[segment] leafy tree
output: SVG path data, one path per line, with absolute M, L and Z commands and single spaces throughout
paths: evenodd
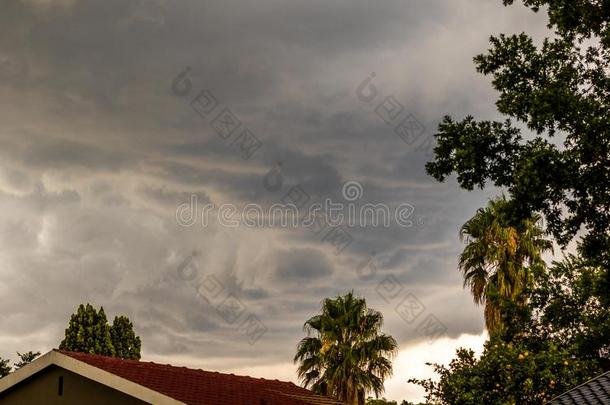
M 475 303 L 485 305 L 485 319 L 488 330 L 493 333 L 499 330 L 503 325 L 500 301 L 504 299 L 524 304 L 525 300 L 524 290 L 531 285 L 534 277 L 530 268 L 543 268 L 544 264 L 540 253 L 551 248 L 551 243 L 543 238 L 543 232 L 539 227 L 540 217 L 536 215 L 512 224 L 506 213 L 507 201 L 503 198 L 490 201 L 486 208 L 478 210 L 476 214 L 461 227 L 460 236 L 468 242 L 460 257 L 459 267 L 464 277 L 464 286 L 470 287 Z
M 525 290 L 528 300 L 524 306 L 506 300 L 500 303 L 508 327 L 493 335 L 487 343 L 480 359 L 476 358 L 471 350 L 459 349 L 456 358 L 447 366 L 433 365 L 440 378 L 438 382 L 427 380 L 409 380 L 426 388 L 429 401 L 445 404 L 542 404 L 550 398 L 579 385 L 600 372 L 609 369 L 610 347 L 610 311 L 604 306 L 600 297 L 608 293 L 604 288 L 604 270 L 594 262 L 570 254 L 561 261 L 556 261 L 545 271 L 536 274 L 535 284 Z
M 541 405 L 558 395 L 570 389 L 597 374 L 599 370 L 594 362 L 574 359 L 570 350 L 558 348 L 555 343 L 548 341 L 538 351 L 531 351 L 524 342 L 506 343 L 496 338 L 486 342 L 481 358 L 477 358 L 472 350 L 458 349 L 456 358 L 447 366 L 431 364 L 440 378 L 439 381 L 410 379 L 409 382 L 423 386 L 427 393 L 427 400 L 432 403 L 452 405 L 477 405 L 481 404 L 498 405 L 514 404 L 527 405 Z
M 132 322 L 125 316 L 119 316 L 114 318 L 113 323 L 110 329 L 111 340 L 115 350 L 115 356 L 121 358 L 138 360 L 140 359 L 141 341 L 134 331 Z
M 351 292 L 341 296 L 325 299 L 322 304 L 321 313 L 312 317 L 304 323 L 304 329 L 308 335 L 299 342 L 294 360 L 298 364 L 298 375 L 305 387 L 310 387 L 315 392 L 330 396 L 350 405 L 364 405 L 365 395 L 372 391 L 377 397 L 384 391 L 383 382 L 392 372 L 391 359 L 397 351 L 397 344 L 394 338 L 380 332 L 384 316 L 379 312 L 368 308 L 364 299 L 356 297 Z
M 596 359 L 605 370 L 610 369 L 610 311 L 604 302 L 609 292 L 605 288 L 604 269 L 592 261 L 573 255 L 567 255 L 563 261 L 554 262 L 547 272 L 540 275 L 539 280 L 531 294 L 531 311 L 535 316 L 529 329 L 530 337 L 551 340 L 560 344 L 564 347 L 574 347 L 579 358 L 586 359 Z
M 504 314 L 511 319 L 509 330 L 491 337 L 480 360 L 463 348 L 449 367 L 434 366 L 441 377 L 440 382 L 416 381 L 425 387 L 430 398 L 449 404 L 540 404 L 554 395 L 571 388 L 597 372 L 597 366 L 609 358 L 610 324 L 610 189 L 607 185 L 610 179 L 610 10 L 607 1 L 587 0 L 523 0 L 524 4 L 535 11 L 545 9 L 553 36 L 538 44 L 526 33 L 490 37 L 491 49 L 474 59 L 478 72 L 491 76 L 493 85 L 498 92 L 497 110 L 508 119 L 501 121 L 477 121 L 471 115 L 457 121 L 447 115 L 439 125 L 434 160 L 425 165 L 427 172 L 441 182 L 454 173 L 461 188 L 471 190 L 491 184 L 508 191 L 507 215 L 512 225 L 539 213 L 545 217 L 547 230 L 563 247 L 576 238 L 580 257 L 571 256 L 559 263 L 554 263 L 550 271 L 537 273 L 536 286 L 525 286 L 529 299 L 526 305 L 516 305 L 505 299 L 498 300 Z M 506 6 L 514 0 L 504 0 Z
M 524 4 L 534 10 L 544 9 L 548 15 L 549 28 L 554 34 L 539 45 L 526 33 L 490 37 L 491 47 L 488 52 L 473 58 L 478 72 L 491 76 L 494 88 L 498 91 L 497 110 L 509 119 L 502 121 L 478 121 L 470 116 L 457 121 L 447 115 L 439 126 L 434 160 L 426 165 L 427 172 L 441 182 L 454 172 L 461 187 L 470 190 L 490 183 L 509 191 L 512 211 L 515 216 L 527 217 L 533 212 L 543 213 L 547 221 L 547 228 L 562 245 L 581 235 L 581 253 L 588 258 L 597 260 L 606 268 L 606 287 L 610 289 L 610 188 L 610 113 L 610 10 L 607 1 L 589 0 L 523 0 Z M 514 0 L 504 0 L 504 4 L 512 4 Z
M 65 337 L 60 344 L 59 348 L 63 350 L 88 353 L 130 359 L 140 359 L 141 342 L 139 337 L 135 335 L 131 321 L 125 316 L 115 317 L 112 328 L 108 323 L 103 307 L 98 311 L 89 304 L 81 305 L 78 308 L 76 313 L 71 316 L 68 327 L 65 331 Z
M 0 378 L 4 377 L 7 375 L 11 373 L 12 369 L 10 365 L 9 364 L 10 360 L 6 359 L 0 358 Z
M 103 307 L 98 311 L 91 305 L 87 303 L 86 305 L 79 305 L 76 313 L 71 316 L 68 327 L 65 331 L 65 337 L 60 344 L 59 348 L 64 350 L 109 356 L 115 356 L 116 353 L 113 345 L 110 333 L 110 328 Z
M 15 368 L 18 369 L 28 364 L 37 358 L 41 354 L 40 352 L 36 352 L 28 351 L 29 352 L 21 353 L 17 352 L 17 354 L 20 359 L 20 361 L 16 363 L 14 363 Z

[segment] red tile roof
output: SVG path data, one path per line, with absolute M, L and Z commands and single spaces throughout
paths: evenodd
M 337 403 L 325 397 L 314 394 L 310 391 L 297 386 L 293 383 L 220 373 L 141 361 L 119 359 L 96 355 L 63 351 L 58 351 L 61 353 L 100 369 L 111 373 L 190 405 L 290 405 L 335 404 Z

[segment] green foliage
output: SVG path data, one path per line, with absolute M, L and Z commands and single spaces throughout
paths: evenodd
M 605 272 L 603 268 L 591 261 L 569 254 L 563 261 L 553 263 L 548 272 L 541 274 L 538 282 L 531 295 L 531 311 L 537 315 L 530 327 L 530 337 L 535 338 L 552 340 L 566 347 L 574 347 L 579 358 L 590 359 L 597 359 L 604 369 L 610 369 L 610 325 L 609 296 L 605 286 Z
M 380 332 L 383 321 L 381 313 L 368 308 L 364 299 L 356 297 L 351 292 L 342 296 L 325 299 L 322 304 L 321 314 L 314 316 L 305 322 L 304 329 L 308 335 L 299 342 L 294 360 L 299 363 L 298 375 L 305 387 L 310 387 L 315 392 L 330 396 L 351 405 L 363 405 L 366 393 L 372 392 L 378 397 L 383 391 L 383 382 L 392 372 L 391 359 L 397 351 L 397 344 L 394 338 Z
M 500 113 L 526 125 L 529 130 L 523 137 L 521 127 L 510 121 L 476 121 L 472 116 L 456 121 L 450 117 L 445 117 L 438 129 L 434 160 L 426 165 L 427 172 L 441 182 L 454 172 L 459 183 L 465 189 L 482 188 L 488 183 L 509 190 L 512 211 L 515 216 L 526 217 L 535 212 L 544 214 L 549 232 L 564 246 L 576 236 L 582 236 L 581 248 L 584 255 L 610 268 L 610 188 L 606 186 L 610 180 L 610 13 L 607 2 L 590 0 L 524 0 L 525 4 L 535 10 L 544 6 L 548 13 L 550 26 L 554 31 L 554 37 L 537 46 L 531 36 L 524 33 L 513 35 L 500 35 L 491 38 L 491 49 L 474 59 L 478 72 L 492 77 L 493 86 L 500 93 L 496 105 Z M 505 0 L 504 4 L 511 4 L 513 0 Z
M 14 363 L 15 368 L 18 369 L 28 364 L 37 358 L 42 353 L 38 352 L 35 352 L 29 351 L 25 353 L 21 353 L 17 352 L 17 354 L 20 359 L 20 361 L 16 363 Z
M 434 365 L 441 381 L 411 381 L 424 386 L 430 399 L 445 404 L 539 404 L 577 385 L 600 371 L 598 367 L 610 368 L 610 189 L 610 11 L 607 1 L 585 0 L 522 0 L 533 11 L 545 9 L 554 35 L 538 44 L 526 33 L 490 37 L 490 50 L 473 58 L 478 72 L 491 76 L 493 85 L 499 94 L 496 104 L 498 112 L 509 119 L 499 121 L 477 121 L 471 115 L 457 121 L 447 115 L 439 125 L 434 160 L 425 165 L 427 172 L 441 182 L 454 173 L 463 189 L 483 188 L 489 184 L 507 191 L 510 197 L 503 210 L 511 226 L 540 214 L 545 218 L 547 231 L 563 246 L 577 239 L 579 256 L 569 256 L 561 262 L 555 262 L 548 271 L 532 268 L 533 284 L 522 283 L 521 299 L 513 299 L 500 288 L 487 290 L 489 272 L 481 271 L 481 259 L 502 240 L 480 233 L 478 246 L 473 245 L 472 252 L 465 251 L 460 264 L 476 298 L 483 299 L 493 296 L 501 313 L 504 328 L 487 342 L 482 357 L 478 360 L 471 351 L 460 349 L 448 367 Z M 504 0 L 504 4 L 512 4 L 514 0 Z
M 428 394 L 428 399 L 443 404 L 541 404 L 598 374 L 609 366 L 610 314 L 605 303 L 608 298 L 604 286 L 604 269 L 587 260 L 570 255 L 560 262 L 554 262 L 547 271 L 536 274 L 535 285 L 530 288 L 527 294 L 529 298 L 526 306 L 516 305 L 509 301 L 503 301 L 501 305 L 507 327 L 486 343 L 482 358 L 476 359 L 472 351 L 460 349 L 456 358 L 447 366 L 433 365 L 440 378 L 438 382 L 427 380 L 409 380 L 424 387 Z
M 134 331 L 132 322 L 125 316 L 119 316 L 114 318 L 113 324 L 110 329 L 111 340 L 115 350 L 115 356 L 120 358 L 140 360 L 141 341 Z
M 29 352 L 21 353 L 17 352 L 17 354 L 21 361 L 14 363 L 15 370 L 16 370 L 28 364 L 37 358 L 42 353 L 38 352 L 27 351 Z M 9 365 L 10 361 L 9 359 L 4 359 L 0 358 L 0 378 L 1 378 L 9 374 L 13 371 L 11 366 Z
M 486 208 L 478 210 L 476 214 L 462 226 L 460 232 L 462 239 L 466 240 L 467 244 L 459 259 L 459 267 L 464 277 L 464 286 L 470 287 L 475 303 L 485 305 L 485 319 L 488 330 L 493 333 L 503 328 L 503 316 L 499 300 L 504 299 L 523 304 L 525 300 L 524 291 L 531 285 L 533 278 L 532 271 L 539 271 L 545 266 L 540 254 L 552 247 L 551 243 L 543 238 L 543 231 L 539 228 L 540 216 L 533 216 L 513 223 L 507 215 L 506 208 L 508 204 L 504 198 L 499 198 L 489 202 Z
M 110 326 L 102 306 L 98 312 L 90 303 L 85 306 L 81 304 L 78 308 L 76 313 L 71 316 L 68 327 L 65 331 L 65 338 L 60 344 L 59 348 L 64 350 L 109 356 L 115 357 L 115 352 L 110 333 Z
M 4 359 L 0 358 L 0 378 L 4 377 L 7 375 L 11 373 L 12 369 L 10 365 L 9 364 L 10 360 L 8 359 Z
M 427 393 L 427 399 L 433 403 L 457 405 L 507 405 L 511 404 L 530 405 L 542 405 L 554 397 L 570 389 L 597 374 L 599 370 L 594 362 L 574 359 L 570 350 L 560 348 L 554 343 L 549 341 L 536 351 L 530 351 L 524 342 L 506 343 L 499 339 L 492 339 L 486 343 L 481 357 L 477 358 L 472 350 L 458 349 L 456 358 L 447 366 L 433 364 L 435 371 L 440 377 L 440 381 L 410 379 L 409 382 L 423 386 Z
M 108 323 L 103 307 L 98 311 L 91 304 L 80 305 L 76 313 L 71 316 L 68 327 L 65 331 L 65 336 L 58 348 L 64 350 L 131 359 L 140 359 L 140 338 L 135 335 L 132 324 L 127 317 L 122 316 L 115 318 L 112 328 Z

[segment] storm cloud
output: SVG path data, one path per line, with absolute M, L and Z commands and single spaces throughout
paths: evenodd
M 446 113 L 494 118 L 494 94 L 487 79 L 474 73 L 472 57 L 486 49 L 489 35 L 500 32 L 544 31 L 543 18 L 519 6 L 504 8 L 499 0 L 279 1 L 63 0 L 6 0 L 0 7 L 0 269 L 1 278 L 0 355 L 13 358 L 16 350 L 47 350 L 58 346 L 70 313 L 82 302 L 103 305 L 109 315 L 128 314 L 142 338 L 144 359 L 295 380 L 291 360 L 305 320 L 317 311 L 323 298 L 353 290 L 385 315 L 385 328 L 406 350 L 428 339 L 414 323 L 407 322 L 396 308 L 404 295 L 413 294 L 426 308 L 418 321 L 432 315 L 444 325 L 443 340 L 484 333 L 481 313 L 463 287 L 456 265 L 461 246 L 457 236 L 458 227 L 494 194 L 461 192 L 452 180 L 440 185 L 425 175 L 423 166 L 430 157 L 430 141 L 439 120 Z M 286 199 L 297 185 L 311 203 L 328 198 L 343 202 L 342 184 L 356 180 L 363 188 L 358 203 L 412 204 L 412 226 L 356 227 L 348 229 L 351 241 L 340 249 L 327 237 L 310 229 L 223 227 L 217 221 L 185 227 L 176 222 L 176 209 L 195 195 L 199 203 L 270 206 Z M 242 123 L 237 132 L 224 140 L 212 122 L 225 107 Z M 204 89 L 218 102 L 213 114 L 200 115 L 190 103 Z M 261 144 L 251 156 L 245 156 L 237 134 L 247 128 Z M 408 116 L 415 120 L 418 139 L 401 137 L 395 130 L 397 122 Z M 239 325 L 250 316 L 264 324 L 264 332 L 253 340 Z M 172 82 L 188 67 L 191 90 L 181 95 L 172 90 Z M 388 396 L 397 399 L 417 399 L 418 390 L 393 384 Z M 379 105 L 390 97 L 401 116 L 390 123 Z M 282 182 L 277 188 L 265 184 L 265 175 L 279 167 Z M 358 89 L 368 77 L 376 96 L 363 98 Z M 239 318 L 235 320 L 222 310 L 228 302 L 238 303 Z M 202 286 L 218 287 L 218 302 L 205 295 Z M 401 291 L 394 298 L 383 294 L 390 281 Z M 407 381 L 409 369 L 396 369 L 397 378 Z M 180 274 L 187 267 L 193 277 Z

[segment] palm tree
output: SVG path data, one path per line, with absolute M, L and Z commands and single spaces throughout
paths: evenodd
M 377 396 L 384 392 L 383 382 L 392 372 L 391 358 L 396 354 L 397 344 L 394 338 L 380 332 L 383 321 L 383 314 L 367 307 L 365 299 L 356 297 L 351 292 L 333 299 L 327 298 L 322 303 L 321 314 L 315 315 L 305 322 L 304 328 L 308 336 L 302 339 L 297 346 L 297 352 L 293 361 L 298 364 L 298 375 L 305 387 L 310 388 L 317 393 L 329 396 L 349 405 L 363 405 L 366 393 L 372 392 Z
M 485 306 L 484 314 L 486 326 L 490 333 L 503 329 L 501 301 L 506 300 L 519 305 L 525 303 L 524 290 L 533 282 L 533 270 L 544 268 L 544 262 L 541 257 L 542 253 L 552 248 L 552 243 L 544 238 L 544 233 L 540 226 L 541 217 L 536 214 L 516 222 L 510 220 L 507 211 L 509 202 L 503 197 L 490 201 L 487 207 L 479 209 L 476 214 L 460 228 L 460 239 L 468 243 L 459 258 L 459 266 L 464 278 L 464 287 L 469 287 L 476 304 Z

